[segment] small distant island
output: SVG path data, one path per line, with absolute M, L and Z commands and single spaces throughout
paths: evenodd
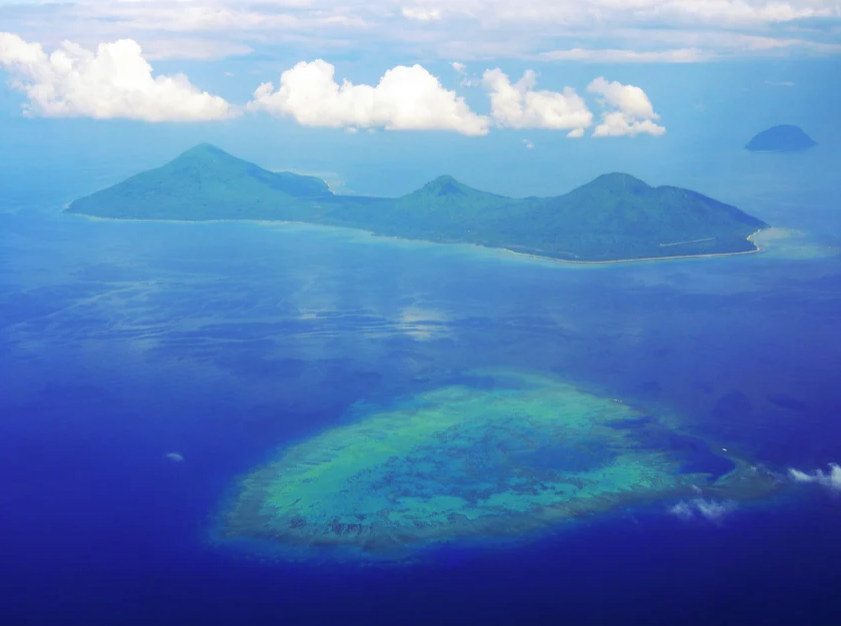
M 744 147 L 748 150 L 754 152 L 794 152 L 806 150 L 816 145 L 815 141 L 798 126 L 790 125 L 778 125 L 763 131 L 753 137 Z
M 140 173 L 121 183 L 73 202 L 66 212 L 103 218 L 193 221 L 220 220 L 258 220 L 298 222 L 361 229 L 380 235 L 444 243 L 467 243 L 570 262 L 607 262 L 745 253 L 758 250 L 749 237 L 768 225 L 736 208 L 689 190 L 668 186 L 652 187 L 628 174 L 608 173 L 562 196 L 516 199 L 473 189 L 446 175 L 435 179 L 416 191 L 400 198 L 378 198 L 333 194 L 322 179 L 285 172 L 272 172 L 235 157 L 211 145 L 201 143 L 160 168 Z

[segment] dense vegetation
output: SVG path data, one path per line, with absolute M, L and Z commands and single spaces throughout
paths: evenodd
M 73 202 L 68 212 L 108 218 L 188 220 L 243 219 L 296 221 L 359 228 L 380 234 L 442 242 L 467 242 L 567 260 L 596 261 L 753 251 L 754 247 L 746 237 L 766 225 L 739 210 L 691 191 L 666 186 L 654 188 L 627 174 L 606 174 L 567 194 L 555 197 L 515 199 L 475 190 L 448 176 L 439 177 L 413 193 L 394 199 L 334 195 L 321 179 L 288 173 L 273 173 L 236 158 L 212 146 L 204 144 L 191 149 L 163 167 L 137 175 L 110 188 Z
M 799 127 L 791 125 L 778 125 L 761 132 L 752 138 L 744 147 L 748 150 L 758 152 L 785 152 L 806 150 L 817 143 Z

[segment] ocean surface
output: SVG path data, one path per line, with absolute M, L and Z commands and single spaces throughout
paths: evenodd
M 841 624 L 841 494 L 819 484 L 792 482 L 788 469 L 813 472 L 841 459 L 841 268 L 838 194 L 817 184 L 781 194 L 774 174 L 757 172 L 748 182 L 769 181 L 764 195 L 735 182 L 727 201 L 742 199 L 754 215 L 789 230 L 756 255 L 590 266 L 567 265 L 488 250 L 383 239 L 353 231 L 297 225 L 245 223 L 152 223 L 105 221 L 61 215 L 66 196 L 28 181 L 8 181 L 0 212 L 0 624 L 22 624 L 246 624 Z M 274 457 L 279 449 L 349 420 L 349 409 L 360 401 L 382 403 L 457 380 L 466 372 L 487 366 L 550 374 L 594 393 L 620 399 L 648 413 L 677 415 L 685 432 L 707 439 L 780 475 L 781 489 L 771 497 L 739 504 L 724 517 L 684 519 L 669 512 L 676 502 L 654 502 L 572 522 L 519 544 L 448 545 L 426 559 L 391 566 L 314 558 L 289 563 L 258 546 L 219 541 L 213 529 L 239 478 Z

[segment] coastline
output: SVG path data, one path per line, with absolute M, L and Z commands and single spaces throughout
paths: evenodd
M 364 233 L 370 236 L 402 242 L 413 242 L 446 246 L 459 245 L 480 248 L 484 250 L 497 251 L 521 257 L 574 265 L 599 265 L 704 258 L 722 257 L 752 254 L 762 251 L 760 247 L 753 241 L 753 237 L 770 227 L 760 228 L 746 237 L 754 246 L 754 250 L 686 255 L 676 255 L 591 261 L 583 260 L 571 260 L 532 253 L 516 251 L 504 247 L 486 246 L 478 243 L 462 242 L 445 242 L 401 237 L 393 235 L 386 235 L 360 228 L 307 222 L 279 220 L 233 219 L 190 220 L 177 219 L 104 217 L 80 213 L 71 213 L 63 209 L 60 214 L 77 216 L 96 221 L 117 222 L 197 224 L 230 223 L 253 223 L 267 226 L 280 225 L 296 225 L 310 227 L 334 229 Z
M 745 148 L 748 152 L 758 154 L 773 154 L 786 153 L 803 152 L 812 148 L 818 144 L 814 143 L 808 146 L 792 148 L 783 148 L 772 150 L 765 150 Z
M 554 261 L 559 263 L 581 265 L 598 265 L 624 263 L 645 262 L 685 259 L 708 258 L 753 254 L 761 251 L 761 248 L 751 239 L 766 228 L 761 228 L 747 236 L 747 240 L 751 242 L 755 247 L 753 250 L 689 255 L 675 255 L 655 257 L 643 257 L 627 259 L 622 259 L 595 261 L 582 261 L 559 259 L 552 257 L 544 256 L 531 253 L 519 252 L 504 248 L 487 248 L 494 250 L 501 250 L 511 254 L 545 260 Z

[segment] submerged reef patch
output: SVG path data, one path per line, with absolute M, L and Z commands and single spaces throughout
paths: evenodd
M 517 372 L 482 373 L 481 381 L 492 375 L 496 384 L 477 387 L 462 385 L 447 386 L 406 398 L 391 407 L 363 413 L 351 424 L 336 427 L 282 451 L 278 459 L 243 478 L 221 522 L 224 535 L 271 540 L 290 546 L 333 546 L 349 548 L 363 554 L 396 552 L 462 538 L 511 537 L 546 528 L 562 520 L 661 498 L 678 498 L 704 491 L 716 496 L 733 497 L 762 490 L 762 476 L 740 470 L 745 464 L 713 451 L 703 441 L 681 435 L 658 419 L 645 416 L 619 401 L 586 393 L 553 378 Z

